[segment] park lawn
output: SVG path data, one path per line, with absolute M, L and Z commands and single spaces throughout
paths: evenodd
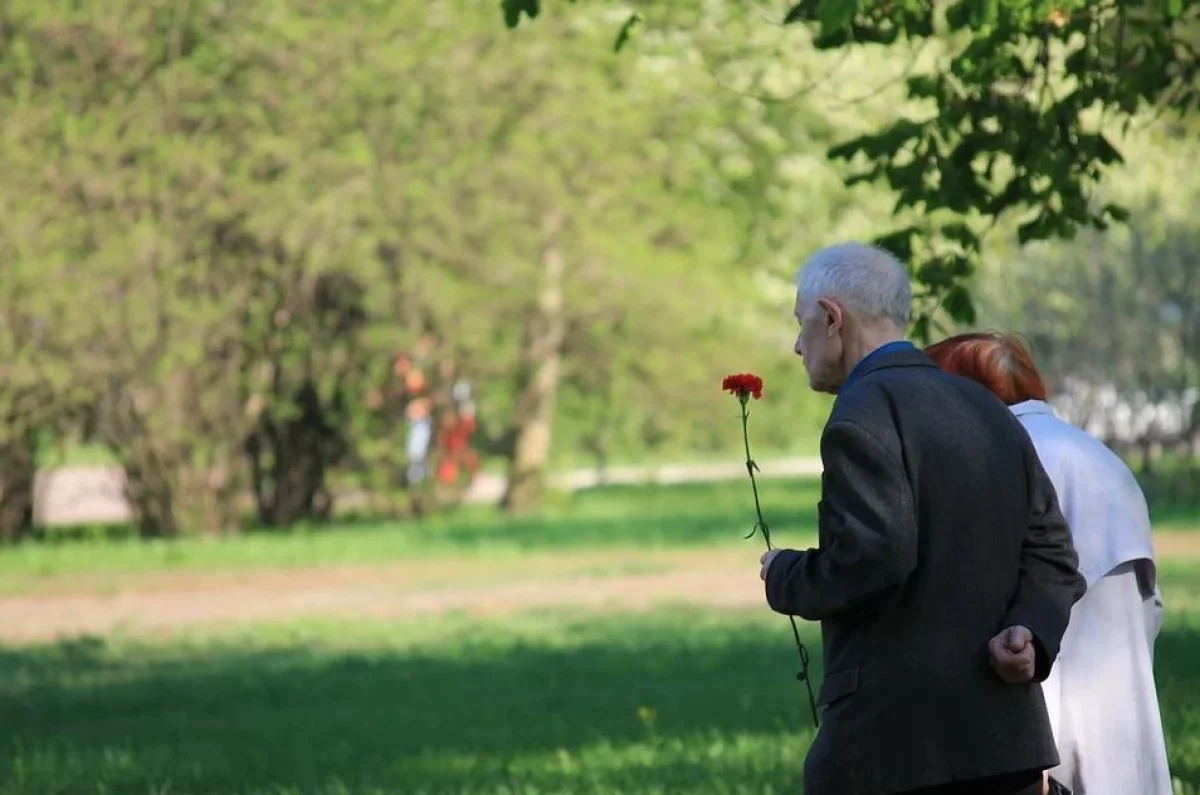
M 74 574 L 229 571 L 352 565 L 453 556 L 515 560 L 533 553 L 628 549 L 656 550 L 739 547 L 754 521 L 749 484 L 741 479 L 723 482 L 664 485 L 609 486 L 552 495 L 543 511 L 529 517 L 507 518 L 488 506 L 467 506 L 458 511 L 421 520 L 343 522 L 285 532 L 258 532 L 220 537 L 188 537 L 167 541 L 80 539 L 38 541 L 0 549 L 0 591 L 17 592 L 40 580 Z M 815 531 L 818 478 L 782 478 L 759 481 L 763 510 L 777 545 L 807 543 Z M 1156 527 L 1179 534 L 1200 528 L 1200 505 L 1174 503 L 1156 518 Z
M 629 549 L 672 549 L 747 545 L 743 537 L 753 525 L 753 504 L 748 481 L 736 481 L 658 486 L 611 486 L 552 496 L 544 510 L 530 517 L 506 518 L 488 506 L 468 506 L 456 512 L 416 521 L 339 523 L 289 532 L 255 532 L 240 536 L 183 538 L 169 541 L 111 540 L 98 539 L 33 542 L 0 549 L 0 581 L 10 593 L 40 578 L 76 574 L 233 570 L 366 564 L 450 555 L 512 560 L 533 552 Z M 816 479 L 770 479 L 760 482 L 763 508 L 777 541 L 808 539 L 815 529 L 815 506 L 820 494 Z
M 660 603 L 647 612 L 529 610 L 479 617 L 445 614 L 402 621 L 327 619 L 187 630 L 151 639 L 120 636 L 0 649 L 0 795 L 91 793 L 143 795 L 293 795 L 591 793 L 763 793 L 796 791 L 803 752 L 812 735 L 786 623 L 765 610 L 676 608 Z M 6 591 L 36 590 L 46 582 L 101 575 L 125 584 L 187 572 L 192 576 L 260 570 L 392 564 L 428 567 L 432 585 L 462 559 L 498 577 L 525 578 L 533 571 L 568 581 L 587 570 L 608 575 L 679 567 L 694 555 L 755 553 L 761 541 L 740 538 L 750 524 L 748 484 L 737 482 L 663 487 L 612 487 L 559 497 L 538 517 L 508 521 L 480 508 L 425 522 L 347 526 L 295 534 L 259 534 L 216 541 L 188 539 L 169 544 L 83 542 L 32 544 L 0 551 L 0 579 Z M 1161 535 L 1160 564 L 1168 615 L 1156 657 L 1173 770 L 1183 794 L 1200 794 L 1200 561 L 1192 533 Z M 779 544 L 810 541 L 817 490 L 814 480 L 764 482 L 764 508 Z M 815 627 L 803 628 L 810 645 L 817 646 Z
M 97 638 L 0 651 L 0 795 L 103 793 L 110 795 L 511 795 L 795 792 L 811 731 L 786 622 L 764 610 L 697 610 L 660 605 L 651 611 L 622 613 L 528 612 L 493 621 L 452 614 L 406 622 L 308 620 L 240 629 L 183 633 L 153 641 Z M 1200 791 L 1200 564 L 1164 561 L 1162 577 L 1169 610 L 1155 660 L 1172 764 L 1182 794 Z M 815 627 L 805 626 L 805 638 L 816 646 Z

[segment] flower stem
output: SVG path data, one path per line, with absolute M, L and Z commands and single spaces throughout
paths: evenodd
M 743 398 L 740 402 L 741 408 L 741 418 L 747 470 L 750 478 L 756 510 L 757 524 L 750 534 L 752 536 L 756 530 L 761 530 L 768 550 L 772 549 L 769 528 L 762 515 L 760 500 L 754 473 L 756 465 L 751 457 L 748 434 L 748 416 L 747 401 Z
M 754 536 L 755 531 L 761 530 L 767 549 L 772 550 L 769 528 L 762 515 L 761 505 L 754 472 L 757 467 L 752 458 L 750 451 L 748 432 L 748 396 L 743 393 L 739 395 L 746 465 L 752 486 L 757 519 L 757 524 L 748 537 Z M 788 616 L 800 661 L 800 669 L 795 677 L 805 684 L 814 726 L 819 728 L 820 724 L 809 671 L 809 656 L 808 651 L 801 638 L 794 616 Z

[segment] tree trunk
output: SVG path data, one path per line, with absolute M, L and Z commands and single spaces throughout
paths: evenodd
M 32 527 L 36 465 L 36 444 L 34 434 L 29 430 L 14 436 L 0 446 L 0 542 L 11 542 L 23 537 Z
M 517 375 L 517 399 L 512 422 L 512 441 L 506 490 L 502 502 L 503 509 L 510 514 L 521 514 L 536 508 L 542 496 L 543 482 L 550 452 L 553 416 L 561 366 L 562 348 L 565 334 L 564 281 L 564 260 L 560 241 L 564 218 L 556 211 L 547 216 L 544 222 L 544 247 L 541 253 L 541 282 L 536 309 L 527 320 L 523 334 L 521 355 Z
M 181 530 L 177 515 L 172 484 L 170 480 L 170 468 L 161 464 L 146 448 L 146 444 L 135 442 L 127 453 L 124 467 L 126 478 L 126 496 L 135 513 L 138 533 L 142 538 L 172 538 L 178 536 Z
M 193 448 L 184 441 L 169 438 L 148 421 L 143 409 L 136 405 L 136 389 L 124 387 L 105 397 L 100 404 L 98 434 L 121 461 L 125 476 L 125 495 L 134 514 L 134 524 L 140 536 L 146 538 L 173 538 L 187 532 L 216 534 L 236 530 L 241 523 L 237 506 L 238 484 L 230 457 L 221 455 L 206 463 L 196 462 Z M 163 411 L 162 407 L 152 405 L 152 410 Z M 147 397 L 147 403 L 158 396 Z
M 326 483 L 327 468 L 338 455 L 337 430 L 328 426 L 324 408 L 312 383 L 306 382 L 294 398 L 298 416 L 281 422 L 276 420 L 270 412 L 264 412 L 259 424 L 245 446 L 251 465 L 253 487 L 259 521 L 269 527 L 289 527 L 303 520 L 323 521 L 328 517 L 333 504 Z

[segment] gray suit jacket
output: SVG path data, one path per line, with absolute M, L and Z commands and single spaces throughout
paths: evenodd
M 879 795 L 1018 771 L 1050 768 L 1059 762 L 1039 684 L 1008 686 L 989 668 L 986 642 L 1009 624 L 1029 627 L 1036 637 L 1038 683 L 1049 674 L 1073 605 L 1086 590 L 1072 542 L 1054 491 L 1023 428 L 1000 401 L 978 384 L 943 372 L 918 349 L 883 351 L 866 361 L 837 398 L 820 443 L 824 469 L 817 549 L 781 552 L 767 574 L 766 595 L 773 610 L 822 622 L 824 674 L 819 696 L 824 718 L 804 764 L 806 795 Z

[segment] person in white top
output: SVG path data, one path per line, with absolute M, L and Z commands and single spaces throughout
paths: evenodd
M 1074 606 L 1058 659 L 1042 687 L 1061 759 L 1060 766 L 1049 771 L 1048 792 L 1066 788 L 1074 795 L 1172 795 L 1172 786 L 1153 671 L 1154 642 L 1162 626 L 1163 603 L 1157 581 L 1148 508 L 1142 491 L 1126 464 L 1101 441 L 1057 417 L 1046 401 L 1046 388 L 1027 348 L 1015 334 L 975 333 L 951 337 L 925 350 L 944 370 L 981 383 L 1007 404 L 1026 429 L 1055 488 L 1079 556 L 1079 569 L 1087 581 L 1087 594 Z

